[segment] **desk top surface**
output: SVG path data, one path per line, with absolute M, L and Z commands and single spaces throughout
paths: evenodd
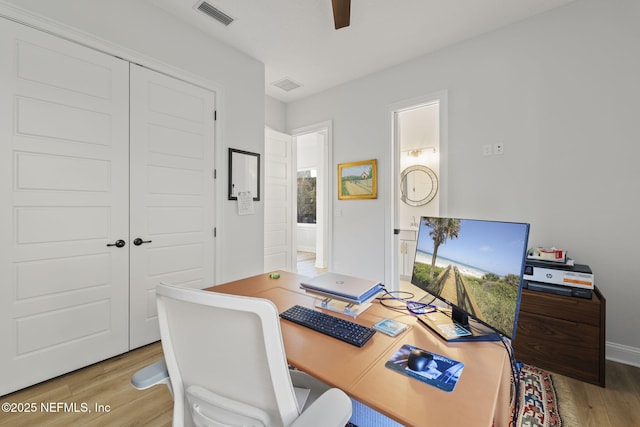
M 474 425 L 506 425 L 509 417 L 509 358 L 501 342 L 448 343 L 418 322 L 414 316 L 388 309 L 376 301 L 356 318 L 332 312 L 330 314 L 370 327 L 383 318 L 392 318 L 409 325 L 407 330 L 394 338 L 378 332 L 362 349 L 285 320 L 281 320 L 283 340 L 289 363 L 332 386 L 339 388 L 366 405 L 406 425 L 463 425 L 473 421 Z M 453 392 L 445 392 L 423 382 L 405 376 L 386 368 L 385 364 L 403 344 L 410 344 L 464 363 L 464 370 Z M 280 279 L 271 279 L 267 273 L 212 287 L 206 290 L 270 299 L 281 312 L 296 304 L 312 308 L 318 298 L 305 293 L 298 285 L 304 276 L 280 271 Z

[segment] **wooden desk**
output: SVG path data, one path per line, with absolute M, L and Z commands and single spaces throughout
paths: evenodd
M 408 330 L 393 338 L 378 332 L 364 347 L 359 348 L 285 320 L 280 321 L 286 354 L 289 363 L 332 386 L 340 388 L 355 399 L 406 426 L 441 425 L 508 426 L 510 416 L 510 368 L 508 355 L 500 342 L 447 343 L 417 322 L 412 315 L 399 313 L 388 309 L 377 302 L 356 318 L 331 312 L 329 313 L 370 327 L 382 318 L 393 318 L 409 325 Z M 385 362 L 404 344 L 410 344 L 464 363 L 464 370 L 453 392 L 447 393 L 422 382 L 399 374 L 385 367 Z M 281 312 L 296 304 L 313 308 L 316 299 L 298 288 L 303 276 L 281 271 L 279 279 L 270 279 L 268 273 L 208 288 L 207 290 L 270 299 Z

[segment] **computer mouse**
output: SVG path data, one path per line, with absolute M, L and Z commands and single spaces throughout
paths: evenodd
M 433 359 L 433 356 L 429 353 L 419 350 L 414 349 L 410 352 L 408 360 L 408 365 L 409 369 L 416 371 L 422 371 L 426 369 L 429 361 Z

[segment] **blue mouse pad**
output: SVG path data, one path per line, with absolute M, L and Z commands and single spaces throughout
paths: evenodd
M 464 367 L 463 363 L 438 355 L 405 343 L 386 363 L 386 367 L 402 374 L 419 380 L 444 391 L 448 392 L 452 392 L 461 375 Z M 419 350 L 428 355 L 420 364 L 422 365 L 420 370 L 414 370 L 409 368 L 408 364 L 410 354 L 414 350 Z

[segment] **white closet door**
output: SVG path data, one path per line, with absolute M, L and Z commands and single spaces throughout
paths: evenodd
M 128 63 L 4 19 L 0 19 L 0 334 L 0 395 L 128 351 L 129 247 L 106 246 L 120 239 L 128 242 L 129 122 Z
M 131 69 L 131 241 L 130 346 L 134 348 L 159 340 L 156 306 L 155 288 L 158 283 L 163 282 L 201 288 L 214 285 L 214 183 L 213 179 L 214 159 L 214 120 L 215 94 L 199 87 L 132 64 Z M 139 245 L 133 244 L 136 238 L 146 242 Z

